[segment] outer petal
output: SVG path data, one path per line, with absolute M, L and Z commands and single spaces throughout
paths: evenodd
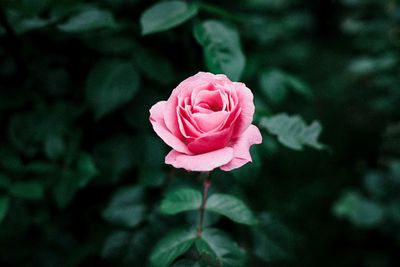
M 237 119 L 235 123 L 235 128 L 233 132 L 233 138 L 241 136 L 244 131 L 248 128 L 252 121 L 255 109 L 255 107 L 253 101 L 253 95 L 250 89 L 246 87 L 243 83 L 236 82 L 235 84 L 237 96 L 238 96 L 239 105 L 241 109 L 241 113 Z
M 193 155 L 188 155 L 172 150 L 168 154 L 165 159 L 165 163 L 173 165 L 176 168 L 183 168 L 189 171 L 210 171 L 227 163 L 231 161 L 233 157 L 233 148 L 229 147 L 224 148 L 203 154 Z
M 238 168 L 242 166 L 247 163 L 252 161 L 251 156 L 249 151 L 250 147 L 254 144 L 260 144 L 262 141 L 262 137 L 260 132 L 258 128 L 254 125 L 250 125 L 244 133 L 237 139 L 233 145 L 234 152 L 234 156 L 232 160 L 228 163 L 220 167 L 221 170 L 228 171 Z
M 166 101 L 160 101 L 151 107 L 150 112 L 150 121 L 152 125 L 154 130 L 161 139 L 168 145 L 177 151 L 188 154 L 192 154 L 187 147 L 185 143 L 184 143 L 177 137 L 170 132 L 166 126 L 164 120 L 164 112 L 166 104 Z
M 227 146 L 228 143 L 231 138 L 231 134 L 232 130 L 230 128 L 226 128 L 226 129 L 211 134 L 207 134 L 202 137 L 200 137 L 196 139 L 188 144 L 188 149 L 192 152 L 196 154 L 199 154 L 208 152 L 223 148 L 223 147 Z

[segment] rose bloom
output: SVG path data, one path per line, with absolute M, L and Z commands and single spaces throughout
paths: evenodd
M 167 101 L 160 101 L 150 108 L 150 121 L 154 130 L 172 149 L 165 158 L 165 163 L 170 164 L 177 168 L 183 168 L 189 171 L 210 171 L 217 168 L 227 171 L 238 168 L 252 160 L 249 151 L 251 145 L 262 143 L 262 137 L 258 128 L 251 124 L 255 108 L 253 101 L 253 95 L 249 88 L 243 83 L 230 81 L 226 76 L 221 74 L 215 75 L 211 73 L 200 72 L 183 81 L 175 88 Z

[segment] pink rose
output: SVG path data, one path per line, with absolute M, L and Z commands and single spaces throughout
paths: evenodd
M 210 171 L 217 168 L 227 171 L 238 168 L 252 160 L 249 151 L 251 145 L 262 143 L 262 137 L 258 128 L 251 124 L 255 108 L 253 101 L 253 94 L 243 83 L 230 81 L 226 76 L 221 74 L 215 75 L 211 73 L 200 72 L 195 75 L 186 79 L 175 88 L 167 101 L 160 101 L 150 108 L 150 120 L 154 130 L 172 149 L 165 158 L 165 163 L 170 164 L 177 168 L 183 168 L 189 171 Z

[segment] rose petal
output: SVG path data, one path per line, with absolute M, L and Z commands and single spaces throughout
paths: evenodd
M 182 135 L 179 129 L 178 119 L 177 116 L 176 112 L 176 108 L 178 105 L 178 98 L 173 94 L 177 94 L 176 89 L 174 89 L 172 94 L 166 102 L 163 117 L 163 119 L 168 130 L 175 136 L 182 139 Z
M 154 130 L 161 139 L 168 145 L 174 149 L 178 151 L 183 153 L 192 154 L 188 149 L 186 145 L 177 137 L 169 131 L 164 122 L 164 114 L 166 103 L 166 101 L 160 101 L 151 107 L 150 112 L 150 121 L 152 125 Z
M 193 92 L 198 92 L 207 87 L 211 84 L 221 84 L 229 82 L 231 83 L 226 76 L 221 74 L 215 75 L 211 73 L 207 72 L 198 72 L 198 73 L 186 79 L 179 84 L 172 92 L 167 102 L 164 114 L 164 118 L 165 124 L 169 131 L 180 139 L 183 138 L 179 128 L 178 120 L 176 112 L 176 107 L 179 105 L 178 100 L 178 96 L 183 99 L 188 96 L 192 96 Z
M 220 131 L 213 133 L 208 133 L 203 136 L 198 138 L 191 142 L 187 145 L 188 149 L 195 154 L 199 154 L 208 152 L 222 148 L 226 146 L 230 140 L 231 138 L 232 129 L 231 128 L 227 128 Z
M 220 91 L 221 93 L 221 98 L 223 99 L 224 103 L 224 110 L 229 111 L 235 108 L 238 101 L 238 99 L 236 91 L 236 87 L 237 87 L 236 83 L 230 82 L 232 81 L 228 81 L 221 84 L 219 84 L 215 85 L 216 89 Z
M 238 97 L 239 105 L 241 109 L 241 110 L 240 114 L 235 123 L 235 128 L 233 132 L 232 138 L 234 138 L 238 137 L 248 128 L 252 121 L 255 109 L 255 107 L 253 101 L 253 95 L 250 89 L 246 87 L 243 83 L 236 82 L 235 84 L 236 89 L 236 93 Z
M 198 93 L 195 99 L 194 100 L 193 106 L 196 107 L 196 106 L 205 107 L 210 109 L 213 111 L 218 111 L 222 110 L 224 103 L 223 104 L 223 99 L 221 98 L 221 94 L 219 90 L 217 92 L 215 89 L 211 91 L 209 90 L 204 90 Z
M 191 142 L 196 139 L 196 138 L 202 134 L 203 133 L 198 130 L 198 127 L 195 122 L 190 121 L 187 119 L 190 119 L 187 114 L 186 111 L 180 111 L 178 115 L 178 121 L 180 130 L 182 134 L 186 140 L 186 142 Z
M 190 135 L 193 137 L 197 137 L 203 133 L 203 132 L 197 123 L 194 119 L 191 113 L 191 112 L 186 109 L 180 108 L 177 109 L 178 115 L 178 122 L 181 123 L 181 122 L 184 123 L 184 126 L 190 129 L 194 135 Z M 179 126 L 180 127 L 181 127 L 180 123 Z
M 222 123 L 221 124 L 218 130 L 225 128 L 227 128 L 231 127 L 234 122 L 236 121 L 240 114 L 240 110 L 241 111 L 239 106 L 238 105 L 235 109 L 230 112 L 229 116 L 226 117 L 224 122 Z
M 233 146 L 234 152 L 234 156 L 232 160 L 228 163 L 220 167 L 221 170 L 228 171 L 238 168 L 242 166 L 247 163 L 252 161 L 251 156 L 249 151 L 251 146 L 254 144 L 260 144 L 262 141 L 262 137 L 260 132 L 258 128 L 254 125 L 250 125 L 245 132 L 243 132 L 241 136 L 234 142 Z
M 193 155 L 188 155 L 172 150 L 168 154 L 165 159 L 165 164 L 170 164 L 176 168 L 181 168 L 185 169 L 189 171 L 210 171 L 227 163 L 231 161 L 233 157 L 233 148 L 229 147 L 224 148 L 203 154 Z
M 213 78 L 213 74 L 209 73 L 200 72 L 188 78 L 183 81 L 172 91 L 171 95 L 168 99 L 166 105 L 164 113 L 164 118 L 165 124 L 171 133 L 181 139 L 182 135 L 179 128 L 178 120 L 176 110 L 177 106 L 179 106 L 178 97 L 182 100 L 191 95 L 192 91 L 198 89 L 209 84 L 209 80 Z
M 216 128 L 222 123 L 226 120 L 229 115 L 229 113 L 225 111 L 218 111 L 220 112 L 206 113 L 207 114 L 202 113 L 198 113 L 192 114 L 192 117 L 196 122 L 202 131 L 207 132 L 211 131 Z

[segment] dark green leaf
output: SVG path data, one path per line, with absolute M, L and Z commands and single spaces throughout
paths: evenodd
M 290 259 L 293 255 L 293 248 L 295 244 L 295 236 L 293 232 L 289 229 L 282 223 L 268 213 L 262 213 L 259 217 L 260 224 L 255 228 L 253 228 L 253 234 L 254 246 L 253 251 L 256 256 L 267 263 L 281 261 Z
M 219 214 L 223 215 L 236 222 L 244 224 L 252 225 L 257 223 L 257 220 L 249 208 L 245 205 L 243 201 L 235 197 L 230 195 L 220 194 L 213 194 L 207 199 L 206 206 L 206 210 L 215 212 Z
M 37 9 L 38 5 L 34 5 L 36 1 L 25 1 L 24 14 L 20 12 L 13 12 L 10 10 L 5 10 L 7 14 L 7 17 L 14 30 L 17 34 L 22 34 L 32 30 L 40 29 L 50 24 L 51 23 L 55 22 L 55 18 L 47 16 L 45 17 L 40 16 L 40 9 L 44 9 L 46 5 L 39 5 L 42 7 Z
M 235 267 L 244 266 L 246 259 L 244 250 L 242 249 L 234 242 L 224 233 L 219 230 L 210 228 L 204 230 L 202 234 L 201 238 L 196 240 L 196 247 L 202 258 L 207 262 L 211 263 L 211 266 L 228 266 Z
M 302 150 L 304 145 L 312 147 L 316 149 L 322 149 L 326 147 L 317 140 L 322 130 L 320 123 L 315 120 L 311 125 L 307 126 L 303 119 L 299 115 L 289 116 L 286 114 L 279 114 L 274 116 L 268 117 L 263 117 L 260 121 L 260 126 L 266 129 L 270 133 L 278 136 L 278 141 L 284 145 L 292 149 L 297 150 Z
M 167 175 L 165 171 L 164 170 L 152 167 L 144 167 L 140 169 L 139 174 L 139 181 L 141 185 L 151 187 L 158 187 L 162 185 L 166 179 Z
M 65 69 L 61 68 L 57 68 L 51 67 L 47 68 L 43 67 L 44 68 L 37 69 L 37 76 L 41 77 L 39 81 L 40 85 L 39 85 L 42 92 L 51 96 L 62 97 L 66 95 L 69 91 L 67 86 L 71 80 L 70 79 L 70 74 Z
M 153 50 L 148 49 L 144 47 L 136 46 L 135 50 L 136 52 L 134 57 L 134 61 L 136 65 L 143 73 L 145 75 L 150 79 L 155 81 L 161 84 L 169 84 L 174 80 L 175 76 L 174 69 L 172 64 L 165 56 L 159 54 Z
M 44 195 L 44 189 L 42 184 L 38 182 L 34 181 L 28 181 L 26 182 L 17 182 L 13 184 L 10 188 L 10 194 L 16 197 L 17 197 L 29 200 L 36 200 L 41 199 Z
M 59 158 L 61 157 L 65 150 L 65 145 L 63 140 L 61 136 L 50 136 L 45 140 L 44 149 L 46 154 L 48 158 L 54 160 Z
M 39 144 L 38 144 L 43 134 L 39 125 L 41 124 L 41 120 L 38 114 L 32 112 L 27 114 L 23 113 L 19 114 L 15 114 L 12 118 L 10 122 L 9 131 L 10 138 L 12 142 L 17 149 L 22 151 L 26 154 L 30 156 L 34 155 L 38 150 Z
M 216 20 L 209 20 L 195 25 L 194 30 L 194 35 L 197 41 L 203 48 L 206 65 L 211 72 L 216 73 L 222 73 L 227 75 L 232 81 L 238 81 L 240 78 L 245 66 L 245 58 L 241 48 L 238 31 Z
M 54 22 L 54 21 L 37 17 L 30 17 L 32 18 L 19 19 L 16 25 L 15 26 L 15 31 L 19 34 L 23 34 L 23 33 L 42 28 L 49 25 L 50 23 Z
M 119 226 L 128 227 L 134 227 L 138 225 L 142 221 L 145 214 L 145 206 L 141 205 L 128 205 L 121 207 L 109 207 L 102 212 L 103 218 L 109 222 Z
M 108 11 L 95 8 L 91 8 L 83 11 L 71 17 L 65 22 L 59 25 L 58 24 L 58 29 L 65 32 L 74 33 L 84 32 L 88 31 L 101 29 L 108 28 L 116 28 L 116 23 L 114 19 L 112 14 Z
M 14 153 L 16 152 L 11 149 L 6 148 L 8 147 L 4 147 L 0 148 L 0 164 L 5 170 L 10 171 L 21 171 L 23 168 L 23 163 L 20 158 L 18 154 Z
M 293 76 L 286 74 L 286 81 L 288 85 L 291 89 L 299 94 L 304 95 L 304 96 L 309 98 L 313 96 L 313 94 L 309 86 L 299 79 Z
M 98 144 L 97 145 L 94 150 L 94 158 L 96 163 L 101 173 L 101 178 L 107 182 L 114 182 L 121 178 L 121 175 L 125 173 L 131 169 L 138 160 L 140 154 L 136 153 L 141 144 L 142 143 L 138 143 L 137 137 L 136 139 L 131 136 L 119 134 Z
M 8 187 L 9 187 L 11 183 L 9 178 L 7 176 L 0 173 L 0 189 L 8 189 Z
M 153 267 L 164 267 L 168 266 L 178 257 L 186 252 L 192 245 L 197 236 L 195 229 L 181 229 L 169 233 L 158 242 L 152 251 L 150 255 L 150 265 Z
M 386 176 L 385 176 L 383 172 L 375 171 L 369 171 L 364 177 L 364 186 L 368 192 L 372 195 L 380 197 L 383 197 L 387 192 L 390 186 L 388 184 L 388 180 Z
M 181 259 L 183 260 L 180 260 L 173 264 L 172 267 L 202 267 L 202 266 L 199 262 L 191 260 L 185 259 Z
M 400 185 L 400 160 L 394 160 L 390 162 L 389 167 L 389 173 L 388 177 L 391 182 L 392 183 L 398 186 Z
M 0 91 L 0 110 L 4 110 L 17 108 L 22 106 L 27 102 L 28 102 L 31 96 L 32 96 L 32 92 L 31 91 L 27 89 L 22 87 L 23 88 L 6 89 Z M 3 68 L 7 66 L 4 66 L 6 62 L 5 61 L 1 67 Z M 14 64 L 10 59 L 10 65 Z M 4 71 L 6 70 L 0 69 L 0 71 Z
M 79 157 L 74 170 L 64 170 L 61 175 L 61 177 L 58 177 L 58 182 L 53 189 L 53 193 L 56 200 L 57 205 L 61 208 L 65 208 L 73 199 L 76 193 L 82 188 L 86 187 L 97 174 L 98 172 L 91 156 L 85 153 L 80 153 Z
M 87 38 L 83 39 L 87 44 L 87 46 L 106 55 L 131 55 L 133 50 L 135 52 L 135 42 L 133 38 L 129 36 L 113 34 L 109 32 L 104 32 L 94 35 L 82 36 Z
M 215 225 L 221 219 L 221 215 L 213 212 L 205 212 L 203 215 L 203 228 L 208 227 L 212 225 Z M 185 212 L 185 218 L 188 224 L 191 225 L 197 225 L 199 222 L 200 218 L 200 214 L 198 209 L 194 210 Z
M 166 1 L 164 2 L 160 2 L 154 5 L 145 11 L 142 15 L 140 19 L 142 30 L 143 35 L 162 31 L 170 29 L 183 23 L 191 18 L 197 14 L 198 10 L 197 6 L 194 4 L 189 4 L 183 1 Z
M 143 263 L 147 260 L 145 257 L 148 253 L 147 249 L 149 244 L 149 231 L 146 229 L 141 229 L 135 232 L 125 231 L 117 231 L 113 232 L 108 236 L 103 245 L 101 252 L 101 256 L 105 258 L 110 258 L 122 263 L 124 267 L 125 266 L 133 265 L 135 266 L 140 264 L 138 263 Z
M 117 60 L 108 60 L 106 61 L 102 61 L 93 67 L 87 79 L 86 88 L 86 100 L 90 105 L 94 111 L 96 119 L 98 119 L 111 112 L 122 105 L 125 104 L 134 97 L 139 88 L 139 77 L 136 71 L 130 63 Z
M 260 79 L 260 86 L 262 90 L 262 92 L 265 96 L 268 99 L 277 104 L 282 103 L 285 99 L 287 95 L 287 88 L 286 88 L 284 75 L 281 72 L 277 71 L 269 71 L 271 72 L 266 72 L 261 74 Z
M 107 207 L 103 210 L 102 215 L 105 220 L 113 224 L 126 227 L 134 227 L 140 223 L 143 219 L 145 214 L 145 206 L 143 205 L 144 191 L 142 187 L 134 186 L 130 187 L 123 188 L 116 192 L 113 196 Z
M 278 70 L 272 70 L 267 72 L 263 72 L 260 77 L 260 86 L 265 97 L 273 102 L 273 103 L 278 104 L 282 103 L 285 99 L 288 93 L 288 90 L 292 90 L 297 93 L 303 95 L 307 97 L 311 97 L 312 93 L 311 89 L 300 80 L 293 76 Z
M 192 189 L 188 188 L 182 188 L 168 193 L 161 203 L 160 210 L 162 213 L 169 214 L 174 214 L 190 210 L 195 210 L 200 208 L 202 200 L 202 194 L 197 190 Z
M 101 255 L 106 258 L 112 258 L 120 256 L 122 256 L 122 251 L 129 243 L 132 236 L 132 233 L 125 231 L 117 231 L 119 232 L 114 232 L 106 239 L 102 249 L 102 251 Z
M 98 171 L 95 164 L 93 159 L 89 154 L 85 153 L 81 153 L 78 159 L 76 169 L 80 178 L 78 185 L 81 188 L 85 186 L 89 183 L 92 178 L 98 174 Z
M 9 209 L 9 204 L 10 206 L 9 200 L 10 202 L 9 197 L 5 196 L 0 196 L 0 224 L 6 216 Z
M 334 205 L 334 212 L 336 216 L 344 218 L 348 218 L 352 223 L 358 226 L 368 227 L 372 227 L 378 225 L 383 221 L 384 217 L 384 210 L 380 205 L 365 198 L 356 192 L 348 192 L 341 197 Z
M 35 109 L 29 112 L 19 113 L 13 116 L 10 123 L 9 132 L 11 140 L 15 146 L 29 156 L 33 156 L 34 155 L 43 148 L 50 158 L 54 152 L 61 153 L 63 148 L 60 149 L 54 146 L 54 144 L 49 144 L 52 146 L 50 151 L 47 143 L 52 142 L 51 139 L 55 138 L 60 139 L 67 133 L 69 127 L 74 121 L 81 111 L 73 104 L 66 102 L 56 102 L 55 104 L 48 106 Z
M 384 209 L 377 203 L 370 201 L 364 201 L 359 204 L 359 205 L 352 213 L 350 217 L 351 220 L 354 224 L 363 226 L 367 226 L 367 227 L 379 225 L 384 219 Z
M 58 207 L 63 209 L 64 208 L 71 202 L 74 196 L 78 189 L 78 178 L 75 172 L 70 170 L 65 170 L 61 172 L 61 173 L 56 184 L 53 189 L 53 196 Z
M 25 165 L 25 171 L 29 173 L 40 174 L 44 174 L 53 173 L 58 171 L 58 167 L 56 164 L 52 164 L 44 161 L 36 161 Z
M 128 244 L 132 234 L 126 231 L 119 231 L 111 234 L 106 240 L 103 246 L 103 248 L 101 252 L 101 255 L 106 258 L 112 258 L 116 256 L 120 256 L 120 253 L 126 246 Z

